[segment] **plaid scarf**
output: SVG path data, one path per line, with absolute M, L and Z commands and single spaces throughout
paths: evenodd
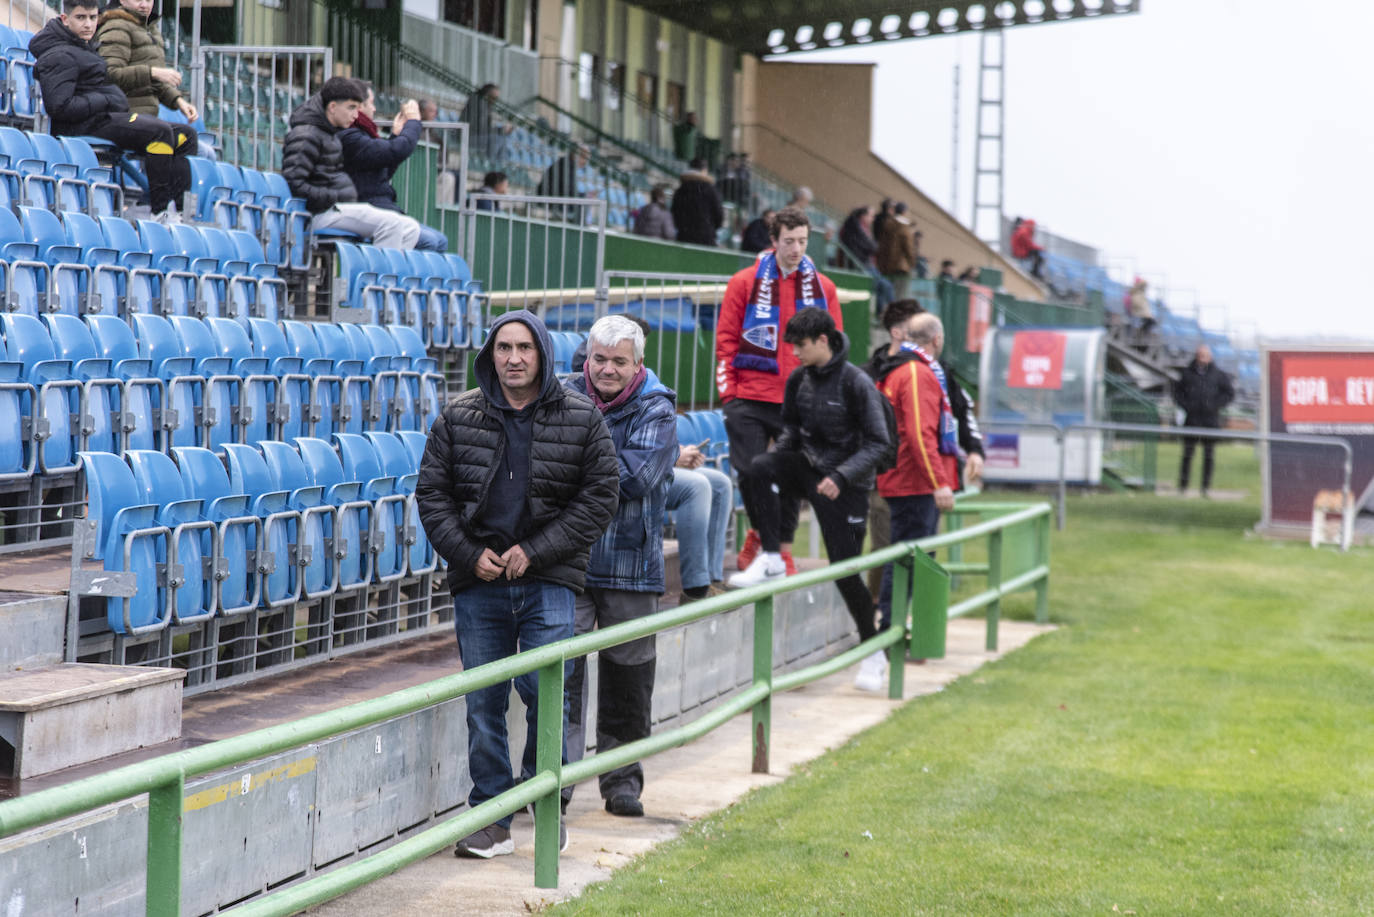
M 901 349 L 913 353 L 931 369 L 937 379 L 941 392 L 941 409 L 939 429 L 939 453 L 947 455 L 958 455 L 957 427 L 948 394 L 948 384 L 944 370 L 937 360 L 932 359 L 921 347 L 909 341 L 902 343 Z
M 739 350 L 733 360 L 733 367 L 775 374 L 779 371 L 777 355 L 780 338 L 780 308 L 778 303 L 780 274 L 775 251 L 769 250 L 759 258 L 749 305 L 744 319 Z M 806 308 L 827 308 L 827 304 L 815 265 L 805 254 L 793 275 L 796 285 L 796 311 Z

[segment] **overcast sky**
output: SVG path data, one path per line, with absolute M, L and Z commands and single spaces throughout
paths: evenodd
M 1374 52 L 1374 0 L 1334 0 L 1312 5 L 1271 0 L 1142 0 L 1141 14 L 1016 28 L 1007 31 L 1006 214 L 1032 216 L 1046 229 L 1098 248 L 1124 268 L 1167 283 L 1170 305 L 1190 312 L 1196 302 L 1206 325 L 1246 335 L 1340 334 L 1374 342 L 1374 307 L 1366 274 L 1374 253 Z M 970 221 L 979 36 L 963 34 L 797 55 L 791 59 L 875 62 L 874 145 L 877 152 L 943 206 L 950 207 L 954 65 L 962 65 L 959 219 Z

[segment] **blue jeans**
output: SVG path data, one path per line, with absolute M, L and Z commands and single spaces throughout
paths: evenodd
M 489 583 L 480 583 L 455 594 L 455 628 L 464 671 L 531 649 L 573 637 L 574 630 L 574 594 L 570 589 L 529 578 L 509 581 L 503 578 Z M 506 681 L 466 694 L 469 770 L 473 785 L 468 804 L 474 807 L 514 787 L 506 720 L 511 682 Z M 516 677 L 515 686 L 526 707 L 527 739 L 523 757 L 521 779 L 534 775 L 537 737 L 537 672 Z M 508 828 L 512 817 L 506 816 L 496 823 Z M 565 669 L 565 679 L 571 671 L 571 662 Z
M 426 250 L 440 252 L 448 252 L 448 240 L 445 234 L 431 227 L 421 224 L 419 235 L 414 247 L 417 250 Z
M 728 475 L 714 469 L 703 467 L 695 469 L 674 468 L 674 481 L 667 494 L 666 509 L 672 512 L 678 538 L 681 581 L 684 588 L 699 588 L 724 578 L 723 559 L 731 506 L 733 485 Z
M 939 533 L 939 512 L 932 494 L 923 495 L 888 497 L 891 519 L 891 544 L 918 539 Z M 879 630 L 885 630 L 891 625 L 893 576 L 892 565 L 888 564 L 884 568 L 879 600 L 880 620 Z

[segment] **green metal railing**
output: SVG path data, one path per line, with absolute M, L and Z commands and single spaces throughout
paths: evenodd
M 181 914 L 183 805 L 187 778 L 243 764 L 415 712 L 530 672 L 538 672 L 536 774 L 513 789 L 377 853 L 233 908 L 234 915 L 286 915 L 326 901 L 402 868 L 531 803 L 535 806 L 535 885 L 546 889 L 558 886 L 560 788 L 704 736 L 740 713 L 752 711 L 752 771 L 769 771 L 772 694 L 830 675 L 881 649 L 889 653 L 889 698 L 902 698 L 905 652 L 918 659 L 944 656 L 947 618 L 987 608 L 987 648 L 996 649 L 1002 597 L 1026 589 L 1036 589 L 1036 621 L 1048 620 L 1050 504 L 960 503 L 953 513 L 992 516 L 976 524 L 916 542 L 903 543 L 826 567 L 730 593 L 514 655 L 506 659 L 357 704 L 182 751 L 0 803 L 0 838 L 145 793 L 149 796 L 146 914 L 169 917 Z M 561 762 L 565 661 L 750 604 L 754 605 L 753 684 L 694 722 L 566 765 Z M 779 676 L 773 673 L 773 605 L 776 594 L 816 586 L 889 563 L 894 565 L 893 604 L 911 628 L 893 627 L 822 663 Z M 950 562 L 959 574 L 985 574 L 987 588 L 951 607 L 948 603 L 950 569 L 936 564 L 926 553 L 987 537 L 987 560 L 980 563 Z

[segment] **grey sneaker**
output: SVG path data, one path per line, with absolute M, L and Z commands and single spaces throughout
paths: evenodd
M 454 856 L 462 858 L 479 858 L 488 859 L 496 856 L 513 854 L 514 846 L 509 829 L 496 824 L 492 824 L 469 835 L 458 842 L 455 847 Z

